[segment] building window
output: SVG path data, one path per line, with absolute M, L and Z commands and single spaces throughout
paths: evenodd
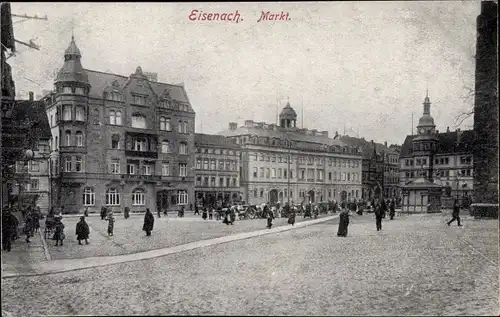
M 140 189 L 136 190 L 132 193 L 132 205 L 135 206 L 144 206 L 145 204 L 145 195 L 143 190 L 138 190 Z
M 117 189 L 113 188 L 111 188 L 106 191 L 106 205 L 111 206 L 119 206 L 120 204 L 120 195 Z
M 160 116 L 160 130 L 166 131 L 167 130 L 166 125 L 166 118 L 162 116 L 161 118 Z
M 111 146 L 112 149 L 119 149 L 119 144 L 120 136 L 117 134 L 113 134 L 111 138 L 112 139 Z
M 182 177 L 186 177 L 187 175 L 187 164 L 185 163 L 179 163 L 179 176 Z
M 162 147 L 161 145 L 162 153 L 169 153 L 170 151 L 169 141 L 165 140 L 163 141 L 162 142 Z
M 254 198 L 257 198 L 258 194 L 258 193 L 257 189 L 254 189 L 253 193 L 254 191 Z
M 216 185 L 216 179 L 215 177 L 211 177 L 210 180 L 210 185 L 211 187 L 215 187 Z
M 232 180 L 232 186 L 235 187 L 237 186 L 237 180 L 238 179 L 234 178 Z
M 66 94 L 71 94 L 73 91 L 72 87 L 66 86 L 64 86 L 63 89 L 63 93 Z
M 78 172 L 82 172 L 83 168 L 83 162 L 82 157 L 76 157 L 75 162 L 75 171 Z
M 132 127 L 136 128 L 145 129 L 146 129 L 146 119 L 143 115 L 139 114 L 135 114 L 133 115 L 132 116 Z
M 288 176 L 287 171 L 285 168 L 283 171 L 283 178 L 285 178 L 285 180 Z
M 179 154 L 188 154 L 187 148 L 188 148 L 187 144 L 185 142 L 181 142 L 179 148 Z M 213 161 L 214 163 L 214 168 L 212 169 L 215 169 L 215 160 Z
M 256 178 L 258 177 L 258 169 L 259 168 L 255 167 L 253 169 L 253 177 Z
M 142 166 L 142 175 L 151 175 L 151 169 L 152 171 L 151 164 L 145 162 Z
M 146 97 L 142 96 L 133 95 L 133 104 L 140 105 L 145 105 L 146 103 Z
M 76 106 L 76 110 L 75 117 L 76 121 L 85 121 L 84 116 L 84 108 L 81 106 Z
M 65 133 L 65 140 L 66 146 L 71 146 L 71 131 L 67 130 Z
M 70 157 L 66 157 L 65 160 L 65 171 L 67 172 L 71 172 L 72 170 L 72 158 Z
M 66 121 L 70 121 L 72 116 L 71 106 L 69 105 L 64 105 L 63 108 L 63 120 Z
M 86 206 L 91 206 L 95 205 L 95 194 L 93 188 L 89 187 L 86 187 L 83 192 L 83 205 Z
M 122 125 L 122 115 L 121 111 L 116 111 L 116 119 L 115 124 L 118 125 Z
M 276 169 L 274 168 L 272 168 L 271 172 L 271 176 L 272 178 L 276 178 Z
M 81 131 L 77 131 L 76 134 L 76 145 L 79 147 L 83 147 L 83 133 Z
M 270 168 L 266 168 L 266 178 L 270 178 Z
M 202 163 L 202 161 L 199 157 L 196 162 L 196 169 L 201 169 Z
M 210 169 L 209 168 L 209 161 L 208 159 L 204 159 L 203 165 L 203 169 L 206 170 Z
M 139 139 L 135 139 L 134 146 L 134 150 L 137 151 L 146 151 L 146 140 L 142 138 L 137 138 Z
M 39 180 L 37 179 L 32 179 L 30 185 L 30 190 L 34 191 L 39 189 Z
M 112 110 L 110 110 L 109 113 L 109 123 L 112 125 L 116 125 L 116 112 Z
M 134 175 L 135 173 L 135 168 L 136 168 L 135 164 L 128 164 L 127 167 L 127 173 L 130 175 Z
M 162 176 L 170 176 L 170 167 L 169 163 L 163 163 L 162 166 Z
M 111 173 L 114 174 L 119 174 L 120 172 L 120 165 L 118 160 L 113 160 L 111 163 Z
M 30 164 L 30 171 L 37 172 L 39 172 L 39 162 L 35 161 L 31 161 Z
M 179 190 L 177 195 L 177 199 L 178 205 L 187 205 L 188 203 L 188 196 L 187 191 L 183 190 Z

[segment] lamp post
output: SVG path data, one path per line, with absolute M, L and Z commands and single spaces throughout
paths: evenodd
M 290 177 L 291 155 L 291 141 L 287 136 L 282 139 L 283 143 L 287 149 L 288 153 L 287 166 L 287 199 L 288 205 L 290 208 Z

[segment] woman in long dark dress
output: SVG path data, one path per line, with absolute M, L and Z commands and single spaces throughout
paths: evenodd
M 143 230 L 144 231 L 146 231 L 146 235 L 149 236 L 151 236 L 151 231 L 153 230 L 154 222 L 154 217 L 148 207 L 146 210 L 146 211 L 144 219 Z
M 289 215 L 288 220 L 288 224 L 291 224 L 293 226 L 295 222 L 296 214 L 295 207 L 291 207 L 287 205 L 285 205 L 286 211 L 287 211 Z
M 89 227 L 85 220 L 85 216 L 81 216 L 79 221 L 76 226 L 76 234 L 79 246 L 80 244 L 81 246 L 81 240 L 85 240 L 86 244 L 89 244 L 88 240 L 90 231 Z
M 207 212 L 207 207 L 203 207 L 202 213 L 202 217 L 205 221 L 207 219 L 208 211 Z M 199 215 L 199 212 L 198 213 Z
M 349 213 L 347 209 L 343 209 L 339 216 L 339 224 L 338 231 L 337 235 L 340 237 L 346 237 L 348 232 L 349 218 Z

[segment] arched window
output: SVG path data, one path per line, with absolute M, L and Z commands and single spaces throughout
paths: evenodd
M 121 111 L 116 111 L 116 125 L 122 125 L 122 115 Z
M 179 121 L 178 124 L 178 133 L 183 133 L 183 121 Z
M 106 205 L 111 206 L 119 206 L 120 204 L 120 195 L 117 189 L 115 188 L 109 188 L 106 192 Z
M 143 190 L 141 189 L 137 189 L 133 191 L 132 196 L 132 205 L 135 206 L 144 206 L 145 204 L 145 195 Z
M 145 129 L 146 127 L 146 119 L 143 115 L 139 114 L 133 114 L 132 117 L 132 127 L 137 128 Z
M 113 134 L 111 138 L 111 148 L 114 149 L 119 149 L 119 147 L 120 135 L 118 134 Z
M 67 146 L 71 146 L 71 132 L 70 130 L 66 130 L 65 135 L 65 145 Z
M 167 130 L 166 127 L 166 118 L 162 116 L 161 118 L 160 116 L 160 130 L 166 131 Z
M 183 133 L 188 133 L 188 123 L 189 122 L 185 121 L 183 123 Z
M 76 146 L 81 147 L 83 147 L 83 133 L 81 131 L 77 131 L 76 134 Z
M 84 110 L 85 109 L 81 106 L 76 106 L 75 120 L 78 121 L 85 121 Z
M 164 153 L 169 153 L 170 151 L 170 147 L 169 142 L 168 140 L 164 140 L 162 141 L 161 152 Z
M 110 112 L 109 110 L 109 122 L 111 125 L 115 125 L 116 123 L 116 115 L 115 111 L 111 110 Z
M 83 193 L 83 205 L 86 206 L 94 206 L 95 204 L 95 196 L 94 189 L 91 187 L 85 187 Z
M 170 131 L 172 130 L 171 125 L 171 123 L 170 118 L 166 118 L 165 121 L 165 129 L 166 131 Z
M 187 143 L 183 142 L 181 142 L 179 148 L 179 154 L 188 154 L 187 147 L 188 149 Z M 214 161 L 214 167 L 215 165 L 215 159 Z

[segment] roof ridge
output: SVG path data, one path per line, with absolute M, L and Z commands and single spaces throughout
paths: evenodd
M 89 71 L 91 72 L 104 74 L 116 76 L 121 77 L 127 79 L 131 77 L 114 73 L 100 71 L 88 69 L 84 68 L 85 71 Z M 151 81 L 147 80 L 151 83 L 149 84 L 160 84 L 178 87 L 184 88 L 184 86 L 179 84 L 174 84 L 157 81 Z

